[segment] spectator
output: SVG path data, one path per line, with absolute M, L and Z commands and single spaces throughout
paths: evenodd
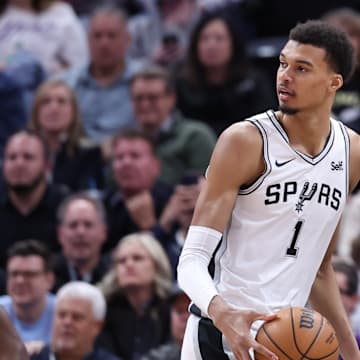
M 208 165 L 212 151 L 216 141 L 216 136 L 212 129 L 204 123 L 184 118 L 180 112 L 175 109 L 176 99 L 175 90 L 169 74 L 166 70 L 160 67 L 151 65 L 142 69 L 133 76 L 130 87 L 136 119 L 140 128 L 143 131 L 154 140 L 157 155 L 161 162 L 161 169 L 160 180 L 172 185 L 174 185 L 178 183 L 186 171 L 191 170 L 200 173 L 204 173 Z
M 126 20 L 122 11 L 116 8 L 104 7 L 95 11 L 90 20 L 89 27 L 89 34 L 90 62 L 82 67 L 78 67 L 59 76 L 73 88 L 77 96 L 85 130 L 87 136 L 99 143 L 112 136 L 114 132 L 127 127 L 134 127 L 134 119 L 129 92 L 128 81 L 137 64 L 126 59 L 126 51 L 130 42 L 130 38 L 126 28 Z
M 342 301 L 347 315 L 350 319 L 354 313 L 359 300 L 358 291 L 358 276 L 356 267 L 350 263 L 340 259 L 333 260 L 333 268 L 335 272 L 336 278 L 339 288 Z M 360 349 L 360 334 L 355 333 L 356 339 Z M 340 360 L 343 358 L 340 355 Z
M 104 345 L 126 360 L 135 360 L 151 349 L 167 341 L 169 336 L 169 305 L 167 301 L 171 286 L 171 279 L 170 266 L 165 253 L 158 241 L 147 233 L 135 233 L 122 238 L 113 253 L 113 267 L 103 281 L 101 285 L 107 300 L 108 309 L 102 341 Z
M 63 82 L 59 80 L 49 80 L 41 85 L 35 95 L 29 124 L 29 128 L 37 131 L 43 135 L 47 142 L 50 152 L 52 172 L 52 180 L 54 183 L 66 185 L 73 191 L 80 190 L 99 190 L 103 188 L 104 184 L 104 163 L 100 147 L 96 146 L 85 139 L 84 137 L 82 124 L 75 95 L 72 90 Z
M 250 65 L 246 56 L 245 44 L 235 31 L 231 22 L 220 12 L 211 12 L 203 15 L 192 32 L 185 64 L 177 73 L 177 84 L 178 106 L 185 116 L 199 119 L 211 126 L 219 135 L 224 128 L 233 123 L 241 120 L 259 111 L 275 106 L 275 93 L 264 74 Z
M 105 316 L 106 309 L 106 305 L 104 297 L 98 289 L 92 285 L 82 282 L 75 281 L 67 284 L 62 287 L 57 294 L 56 299 L 56 305 L 51 340 L 51 344 L 45 346 L 39 353 L 35 353 L 31 356 L 31 360 L 47 360 L 51 359 L 62 360 L 68 359 L 77 360 L 120 360 L 119 358 L 95 345 L 95 341 L 97 336 L 101 330 Z
M 129 130 L 121 133 L 114 137 L 112 144 L 112 169 L 115 186 L 104 194 L 104 202 L 107 210 L 108 220 L 108 240 L 105 247 L 106 250 L 113 248 L 117 243 L 121 237 L 131 233 L 143 230 L 150 230 L 156 223 L 172 192 L 172 188 L 158 180 L 160 173 L 160 160 L 156 157 L 153 142 L 146 135 L 139 131 L 135 130 Z
M 28 360 L 29 358 L 25 347 L 5 310 L 0 307 L 0 331 L 2 335 L 0 339 L 0 360 L 9 360 L 7 359 L 16 360 Z
M 94 284 L 100 281 L 107 271 L 109 266 L 109 259 L 105 256 L 101 256 L 101 250 L 106 238 L 106 214 L 102 203 L 96 199 L 84 194 L 75 194 L 65 199 L 60 206 L 58 210 L 58 238 L 61 245 L 62 251 L 55 256 L 54 267 L 56 278 L 55 291 L 57 291 L 61 286 L 70 281 L 79 280 Z
M 0 224 L 2 231 L 0 250 L 0 265 L 4 266 L 4 255 L 8 248 L 17 241 L 29 238 L 33 238 L 45 243 L 51 251 L 58 248 L 56 237 L 56 210 L 58 205 L 67 193 L 63 188 L 53 185 L 49 185 L 47 181 L 48 157 L 47 147 L 42 137 L 31 131 L 21 130 L 10 137 L 5 147 L 3 173 L 7 189 L 0 196 Z
M 359 237 L 360 231 L 360 224 L 358 220 L 360 209 L 360 193 L 356 192 L 355 194 L 351 194 L 348 199 L 341 220 L 337 237 L 337 253 L 342 257 L 346 258 L 350 258 L 353 245 L 354 247 L 354 239 Z M 360 262 L 360 251 L 357 256 L 357 258 Z
M 256 24 L 253 18 L 259 6 L 259 2 L 251 0 L 196 0 L 198 5 L 202 12 L 219 11 L 223 12 L 229 19 L 229 20 L 233 22 L 234 28 L 238 33 L 242 37 L 247 41 L 251 41 L 256 35 Z
M 352 261 L 356 267 L 358 279 L 358 298 L 359 300 L 360 292 L 360 236 L 359 232 L 355 233 L 354 233 L 350 243 L 351 247 L 350 252 L 351 258 L 350 256 L 350 261 Z M 356 333 L 360 334 L 360 301 L 358 301 L 356 307 L 356 308 L 351 317 L 351 324 L 354 331 Z M 355 219 L 355 212 L 353 215 Z
M 49 343 L 54 310 L 55 298 L 49 292 L 53 285 L 54 277 L 49 252 L 43 244 L 35 240 L 24 240 L 16 243 L 8 250 L 7 271 L 7 295 L 0 296 L 0 304 L 4 307 L 22 340 L 30 350 L 34 344 L 39 343 Z
M 203 178 L 195 173 L 189 173 L 183 177 L 180 183 L 176 186 L 174 191 L 166 205 L 157 224 L 152 229 L 154 236 L 159 240 L 166 251 L 171 264 L 174 280 L 177 276 L 177 268 L 178 262 L 193 215 L 195 204 L 199 195 Z
M 324 14 L 322 18 L 330 23 L 346 32 L 349 36 L 354 46 L 357 66 L 351 79 L 337 92 L 332 110 L 337 117 L 344 123 L 355 131 L 360 132 L 360 64 L 360 13 L 350 8 L 336 8 Z
M 152 350 L 147 354 L 140 359 L 142 360 L 180 360 L 181 350 L 182 343 L 189 314 L 188 308 L 190 304 L 190 300 L 186 294 L 175 284 L 171 293 L 170 300 L 171 308 L 170 312 L 171 330 L 171 340 L 164 344 Z
M 56 0 L 47 1 L 43 0 L 37 1 L 26 0 L 20 1 L 12 0 L 8 0 L 4 11 L 0 18 L 0 63 L 6 67 L 11 67 L 27 54 L 36 58 L 46 70 L 47 73 L 51 74 L 86 61 L 88 54 L 86 39 L 85 30 L 70 5 L 62 1 Z
M 146 13 L 141 15 L 129 22 L 129 30 L 133 39 L 133 43 L 129 50 L 130 56 L 154 61 L 164 66 L 173 66 L 179 61 L 183 59 L 190 32 L 199 16 L 200 10 L 195 0 L 181 0 L 175 1 L 167 0 L 163 0 L 155 2 L 150 0 L 141 0 Z

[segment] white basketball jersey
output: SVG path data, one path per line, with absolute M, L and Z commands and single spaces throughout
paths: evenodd
M 348 193 L 349 140 L 344 125 L 331 118 L 331 131 L 324 149 L 315 157 L 308 156 L 291 147 L 286 133 L 272 110 L 249 119 L 259 130 L 263 139 L 264 157 L 266 164 L 266 171 L 251 187 L 240 190 L 228 226 L 225 231 L 221 245 L 216 254 L 214 280 L 219 293 L 234 307 L 268 312 L 290 305 L 304 306 L 307 300 L 318 269 L 322 261 L 347 199 Z

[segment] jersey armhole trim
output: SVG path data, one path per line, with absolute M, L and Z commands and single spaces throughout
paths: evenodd
M 268 176 L 271 171 L 271 163 L 269 159 L 268 141 L 268 137 L 266 132 L 264 128 L 261 123 L 256 119 L 248 119 L 244 121 L 248 121 L 255 125 L 259 132 L 262 138 L 263 142 L 263 158 L 265 162 L 265 169 L 264 173 L 259 176 L 252 184 L 245 188 L 245 187 L 239 189 L 238 195 L 247 195 L 251 193 L 257 189 L 263 182 L 266 177 Z
M 349 175 L 350 159 L 350 141 L 348 132 L 347 132 L 345 127 L 344 124 L 339 121 L 338 123 L 342 132 L 344 138 L 345 148 L 345 154 L 347 163 L 345 168 L 346 174 L 346 187 L 347 191 L 346 198 L 348 198 L 350 190 L 350 179 Z

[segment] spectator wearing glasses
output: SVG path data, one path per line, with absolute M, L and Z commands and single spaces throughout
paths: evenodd
M 7 295 L 0 296 L 0 303 L 9 315 L 11 320 L 21 339 L 30 350 L 34 344 L 49 342 L 50 338 L 54 308 L 54 295 L 50 294 L 49 292 L 53 285 L 54 277 L 51 266 L 50 254 L 44 244 L 36 240 L 29 239 L 17 242 L 8 250 L 7 270 Z
M 178 184 L 186 171 L 191 170 L 200 174 L 204 173 L 208 165 L 211 154 L 216 141 L 216 135 L 210 127 L 202 122 L 185 118 L 176 108 L 176 95 L 174 85 L 169 72 L 164 68 L 154 65 L 149 65 L 136 72 L 132 78 L 130 88 L 136 120 L 139 128 L 154 140 L 156 153 L 161 162 L 161 169 L 160 180 L 172 185 Z

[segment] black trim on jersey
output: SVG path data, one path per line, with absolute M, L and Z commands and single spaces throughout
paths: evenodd
M 198 331 L 198 339 L 200 352 L 203 359 L 210 360 L 229 360 L 229 358 L 224 352 L 222 340 L 222 333 L 215 327 L 210 319 L 206 318 L 201 318 L 199 322 Z
M 267 110 L 266 113 L 269 119 L 273 125 L 278 131 L 287 144 L 289 145 L 289 140 L 287 135 L 285 131 L 279 122 L 274 111 L 272 110 Z
M 212 279 L 214 279 L 215 267 L 215 260 L 217 253 L 219 250 L 224 239 L 223 235 L 216 247 L 213 253 L 210 261 L 208 267 L 208 271 Z
M 266 111 L 266 113 L 273 125 L 278 131 L 282 137 L 295 154 L 302 158 L 303 160 L 312 165 L 316 165 L 325 158 L 331 149 L 334 143 L 335 137 L 334 125 L 330 117 L 330 132 L 324 147 L 320 153 L 313 157 L 305 154 L 295 149 L 290 145 L 288 136 L 285 130 L 282 126 L 273 110 Z
M 263 142 L 263 157 L 265 164 L 265 169 L 264 173 L 259 176 L 253 183 L 248 186 L 242 186 L 239 190 L 237 195 L 246 195 L 250 194 L 260 187 L 264 180 L 270 173 L 272 168 L 271 163 L 269 159 L 268 140 L 267 134 L 263 126 L 259 120 L 255 118 L 245 120 L 250 122 L 256 127 L 260 134 L 262 138 Z
M 345 149 L 345 153 L 347 161 L 346 167 L 345 172 L 346 170 L 346 178 L 347 198 L 350 190 L 349 170 L 350 164 L 350 142 L 349 135 L 343 123 L 339 122 L 338 123 L 340 126 L 341 131 L 344 137 Z

